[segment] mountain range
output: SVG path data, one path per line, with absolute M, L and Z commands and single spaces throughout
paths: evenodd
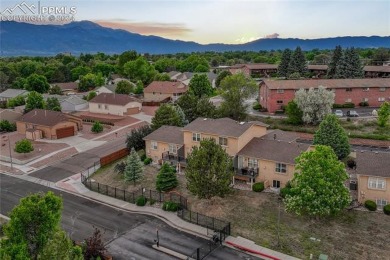
M 88 21 L 73 22 L 62 25 L 40 25 L 18 22 L 5 21 L 0 23 L 0 38 L 1 56 L 46 56 L 55 55 L 59 53 L 68 52 L 77 55 L 81 53 L 92 53 L 103 52 L 109 54 L 121 53 L 127 50 L 135 50 L 140 53 L 163 54 L 183 52 L 183 53 L 213 51 L 219 52 L 226 51 L 252 51 L 285 49 L 286 48 L 294 49 L 299 45 L 303 50 L 320 49 L 332 49 L 337 45 L 344 47 L 369 48 L 390 47 L 390 36 L 372 36 L 368 37 L 364 36 L 351 36 L 315 39 L 279 38 L 267 39 L 265 38 L 242 44 L 224 44 L 220 43 L 210 44 L 201 44 L 194 42 L 167 39 L 156 36 L 147 36 L 129 32 L 124 30 L 103 27 L 95 23 Z

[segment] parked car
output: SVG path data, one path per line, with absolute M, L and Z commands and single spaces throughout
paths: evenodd
M 359 117 L 359 114 L 354 110 L 349 110 L 351 111 L 347 111 L 347 117 Z
M 344 115 L 342 110 L 335 110 L 334 114 L 338 117 L 343 117 Z

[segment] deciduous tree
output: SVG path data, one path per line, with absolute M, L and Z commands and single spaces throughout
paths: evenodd
M 48 82 L 47 81 L 46 77 L 42 75 L 38 75 L 34 73 L 28 77 L 27 76 L 26 82 L 24 88 L 29 91 L 35 91 L 39 93 L 45 93 L 49 90 L 50 86 Z
M 380 127 L 384 127 L 389 126 L 390 112 L 390 103 L 386 102 L 384 102 L 380 107 L 378 111 L 378 124 Z
M 134 82 L 140 80 L 143 84 L 148 85 L 153 79 L 156 73 L 157 73 L 153 66 L 143 57 L 138 57 L 136 60 L 127 62 L 124 66 L 123 70 L 125 75 L 132 81 Z
M 290 101 L 286 107 L 286 113 L 288 117 L 288 123 L 295 125 L 299 125 L 303 123 L 302 116 L 303 118 L 303 113 L 301 109 L 300 110 L 296 102 L 293 100 L 294 101 Z
M 85 245 L 84 254 L 84 259 L 104 259 L 104 254 L 105 254 L 107 250 L 104 244 L 101 231 L 98 228 L 94 227 L 94 231 L 92 236 L 84 240 Z
M 40 93 L 33 91 L 27 95 L 25 107 L 25 112 L 28 112 L 34 109 L 44 109 L 46 105 L 43 97 Z
M 180 106 L 184 113 L 188 121 L 191 122 L 197 118 L 197 112 L 196 114 L 198 99 L 193 93 L 189 92 L 187 92 L 179 98 L 176 102 L 177 105 Z
M 244 104 L 246 100 L 254 95 L 258 90 L 258 86 L 255 81 L 249 78 L 245 77 L 242 73 L 239 73 L 234 75 L 226 77 L 221 83 L 221 89 L 224 91 L 221 95 L 224 101 L 222 103 L 219 109 L 219 112 L 221 116 L 229 117 L 235 120 L 239 121 L 244 120 L 247 116 L 247 110 L 248 104 Z
M 221 72 L 220 72 L 217 77 L 215 83 L 216 88 L 219 88 L 220 86 L 220 84 L 225 77 L 230 76 L 233 74 L 229 71 L 225 70 Z
M 28 153 L 34 151 L 34 148 L 31 141 L 27 139 L 23 139 L 16 142 L 15 145 L 14 151 L 18 153 Z
M 121 80 L 123 81 L 119 81 L 115 90 L 115 93 L 120 94 L 124 94 L 128 95 L 133 92 L 134 92 L 134 84 L 126 80 Z
M 58 98 L 54 97 L 50 97 L 52 98 L 47 98 L 46 103 L 46 109 L 48 110 L 57 111 L 61 111 L 61 106 L 59 101 Z
M 231 183 L 233 175 L 233 165 L 230 157 L 220 145 L 216 144 L 214 140 L 210 140 L 202 140 L 199 147 L 195 146 L 194 145 L 193 150 L 187 159 L 187 167 L 185 173 L 187 181 L 187 187 L 190 192 L 200 198 L 210 199 L 214 196 L 218 196 L 222 197 L 230 192 L 231 192 Z
M 135 185 L 138 180 L 142 178 L 143 174 L 143 164 L 138 154 L 133 147 L 127 159 L 126 165 L 124 173 L 124 180 L 127 182 L 131 182 Z
M 296 158 L 296 172 L 291 183 L 292 187 L 285 200 L 287 210 L 295 213 L 299 215 L 306 215 L 318 218 L 336 214 L 345 208 L 350 202 L 350 197 L 349 192 L 344 183 L 348 178 L 344 164 L 338 160 L 336 155 L 329 146 L 317 145 L 314 150 L 305 152 Z
M 45 194 L 41 193 L 33 194 L 21 199 L 19 205 L 14 208 L 10 214 L 10 220 L 4 227 L 4 232 L 7 237 L 8 238 L 1 241 L 1 247 L 2 255 L 7 255 L 13 259 L 37 259 L 40 254 L 48 243 L 50 239 L 52 239 L 60 227 L 60 223 L 62 206 L 62 199 L 51 192 Z
M 83 92 L 103 85 L 105 80 L 101 74 L 101 73 L 96 74 L 90 73 L 80 77 L 80 81 L 79 83 L 78 90 Z
M 156 189 L 159 191 L 168 191 L 178 186 L 178 182 L 176 174 L 175 169 L 167 163 L 164 163 L 159 171 L 157 175 L 156 182 Z
M 339 159 L 342 159 L 346 157 L 350 154 L 350 147 L 349 140 L 348 136 L 346 132 L 339 123 L 339 119 L 333 114 L 328 114 L 319 126 L 319 128 L 314 135 L 313 144 L 318 145 L 326 145 L 331 147 Z
M 58 85 L 53 85 L 55 86 L 50 87 L 49 92 L 49 94 L 54 95 L 63 95 L 62 90 Z
M 134 129 L 132 129 L 130 134 L 127 135 L 126 143 L 128 151 L 129 149 L 130 151 L 132 147 L 133 148 L 137 151 L 143 149 L 145 149 L 145 142 L 143 139 L 144 137 L 148 135 L 152 132 L 152 128 L 148 125 L 147 125 Z
M 335 93 L 332 91 L 328 91 L 324 86 L 319 86 L 318 89 L 310 88 L 309 90 L 301 89 L 296 92 L 294 101 L 297 103 L 298 107 L 303 113 L 302 119 L 304 123 L 311 124 L 317 124 L 321 122 L 326 115 L 331 113 L 334 102 Z
M 206 74 L 195 74 L 191 79 L 189 83 L 189 88 L 192 93 L 199 98 L 203 96 L 210 96 L 213 92 L 213 90 L 210 82 Z

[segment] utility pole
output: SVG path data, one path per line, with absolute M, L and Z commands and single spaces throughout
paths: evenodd
M 13 170 L 13 164 L 12 159 L 11 148 L 10 139 L 8 135 L 9 152 L 10 158 L 11 170 Z
M 280 212 L 281 202 L 281 198 L 278 198 L 278 214 L 277 229 L 277 237 L 278 243 L 277 241 L 277 245 L 280 249 L 280 218 L 281 210 Z

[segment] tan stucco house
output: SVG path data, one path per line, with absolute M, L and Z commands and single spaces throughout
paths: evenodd
M 128 95 L 111 93 L 102 93 L 89 101 L 89 112 L 94 113 L 109 114 L 122 116 L 125 115 L 129 115 L 136 114 L 140 112 L 142 108 L 142 102 L 135 98 Z
M 76 135 L 78 131 L 82 129 L 82 120 L 75 116 L 55 111 L 39 109 L 35 109 L 27 113 L 17 120 L 16 124 L 18 133 L 26 135 L 26 138 L 33 140 L 44 138 L 49 139 L 58 139 Z
M 169 99 L 173 101 L 176 101 L 180 96 L 188 91 L 188 86 L 187 86 L 181 82 L 163 81 L 154 81 L 148 85 L 144 90 L 144 101 L 149 102 L 160 102 L 164 100 Z
M 358 198 L 357 198 L 360 203 L 364 203 L 366 200 L 372 200 L 376 202 L 379 209 L 382 209 L 384 205 L 390 204 L 390 153 L 386 152 L 377 152 L 366 151 L 362 152 L 357 152 L 355 162 L 356 160 L 356 169 L 353 171 L 357 174 L 358 190 Z

